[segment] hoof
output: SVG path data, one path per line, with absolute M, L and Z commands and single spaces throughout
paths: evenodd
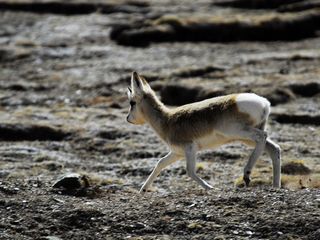
M 139 191 L 140 194 L 145 194 L 143 193 L 147 192 L 147 190 L 143 188 L 142 187 Z
M 207 191 L 214 189 L 214 187 L 212 187 L 211 185 L 207 187 L 206 190 L 209 190 Z
M 245 183 L 245 186 L 248 187 L 249 187 L 250 181 L 251 181 L 249 177 L 245 176 L 244 175 L 243 179 Z

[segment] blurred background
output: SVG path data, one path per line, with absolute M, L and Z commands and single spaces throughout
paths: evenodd
M 320 0 L 155 0 L 120 1 L 46 0 L 0 0 L 0 195 L 7 199 L 11 198 L 14 206 L 4 214 L 14 222 L 22 218 L 16 215 L 23 207 L 17 203 L 22 199 L 31 199 L 37 195 L 26 214 L 34 214 L 37 201 L 39 209 L 53 218 L 63 219 L 64 215 L 51 215 L 51 210 L 47 210 L 47 199 L 62 192 L 51 192 L 51 187 L 63 174 L 76 173 L 80 180 L 81 191 L 75 190 L 63 192 L 73 196 L 96 197 L 98 201 L 91 203 L 96 209 L 105 207 L 97 196 L 104 198 L 108 191 L 118 194 L 116 200 L 138 189 L 151 171 L 158 158 L 164 155 L 168 150 L 148 126 L 132 126 L 125 121 L 129 106 L 126 94 L 132 71 L 137 71 L 146 78 L 163 102 L 168 105 L 176 106 L 225 94 L 241 92 L 254 92 L 269 99 L 272 104 L 272 111 L 268 127 L 271 138 L 281 146 L 283 158 L 283 188 L 293 190 L 306 189 L 316 189 L 320 187 L 320 10 Z M 216 187 L 242 187 L 242 170 L 251 150 L 239 144 L 233 144 L 214 150 L 209 150 L 199 154 L 198 174 Z M 155 183 L 154 191 L 164 194 L 199 188 L 186 176 L 184 162 L 179 162 L 163 172 Z M 272 169 L 269 157 L 264 154 L 257 164 L 253 177 L 253 186 L 267 186 L 271 184 Z M 60 232 L 26 221 L 25 228 L 34 227 L 34 232 L 20 229 L 24 234 L 20 235 L 12 222 L 2 219 L 3 228 L 8 239 L 17 239 L 22 236 L 30 237 L 46 228 L 48 237 L 52 232 Z M 90 179 L 90 187 L 83 183 L 83 175 Z M 90 213 L 88 219 L 92 217 L 99 219 L 99 213 Z M 70 204 L 78 205 L 80 200 L 75 197 Z M 77 220 L 82 213 L 75 212 Z M 3 210 L 8 207 L 2 202 Z

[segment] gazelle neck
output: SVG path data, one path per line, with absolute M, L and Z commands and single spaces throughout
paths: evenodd
M 144 114 L 145 119 L 156 132 L 164 141 L 165 139 L 165 133 L 164 128 L 167 124 L 169 116 L 169 110 L 157 97 L 154 93 L 150 93 L 150 94 L 145 95 L 145 103 L 143 108 Z

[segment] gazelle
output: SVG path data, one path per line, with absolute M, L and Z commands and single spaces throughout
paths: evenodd
M 268 100 L 253 93 L 243 93 L 227 95 L 213 98 L 189 104 L 174 108 L 168 108 L 158 99 L 155 93 L 145 79 L 136 72 L 132 72 L 131 87 L 128 87 L 128 96 L 130 103 L 130 110 L 126 120 L 133 124 L 141 124 L 148 123 L 155 131 L 163 141 L 167 143 L 171 151 L 158 161 L 151 174 L 141 188 L 140 192 L 146 191 L 163 168 L 182 158 L 186 159 L 187 174 L 194 180 L 207 190 L 213 187 L 196 174 L 196 152 L 204 149 L 216 147 L 235 141 L 240 141 L 246 144 L 255 147 L 244 169 L 243 178 L 244 182 L 248 186 L 250 182 L 250 176 L 252 169 L 258 158 L 265 149 L 272 159 L 273 173 L 273 187 L 280 188 L 281 169 L 280 147 L 268 138 L 265 130 L 265 126 L 270 112 L 270 104 Z

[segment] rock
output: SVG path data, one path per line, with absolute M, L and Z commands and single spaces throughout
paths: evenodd
M 67 173 L 69 174 L 64 175 L 53 184 L 53 188 L 64 188 L 70 190 L 77 189 L 83 187 L 89 187 L 89 180 L 87 176 L 78 174 L 76 173 Z

